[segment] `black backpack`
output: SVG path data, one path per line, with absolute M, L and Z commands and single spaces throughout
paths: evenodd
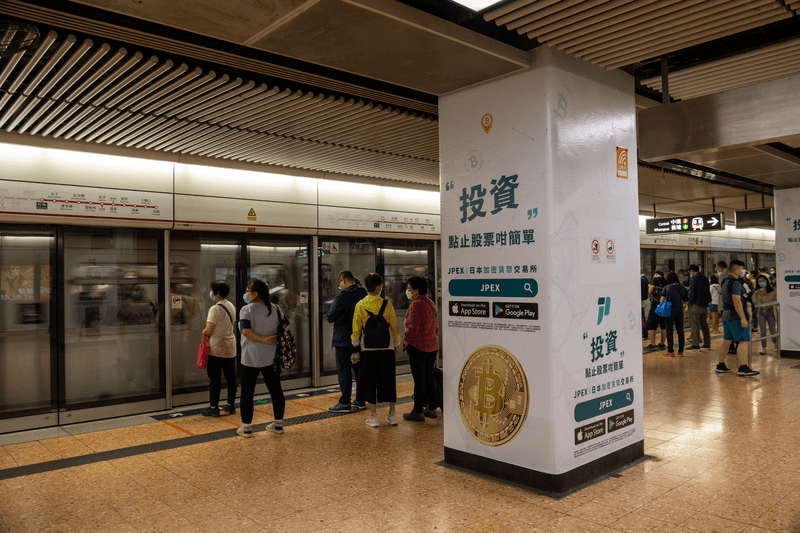
M 391 344 L 391 335 L 389 325 L 383 314 L 388 302 L 385 298 L 377 316 L 368 310 L 365 310 L 369 316 L 364 324 L 362 332 L 362 337 L 363 347 L 369 349 L 388 349 Z

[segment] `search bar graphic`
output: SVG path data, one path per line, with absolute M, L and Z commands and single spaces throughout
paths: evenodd
M 576 422 L 580 422 L 598 416 L 630 406 L 633 403 L 634 393 L 632 389 L 626 389 L 621 391 L 603 396 L 579 403 L 575 407 L 574 413 Z
M 538 294 L 538 285 L 535 279 L 529 278 L 501 279 L 488 279 L 480 278 L 467 280 L 459 279 L 454 279 L 449 282 L 448 289 L 451 296 L 462 297 L 477 297 L 532 298 Z

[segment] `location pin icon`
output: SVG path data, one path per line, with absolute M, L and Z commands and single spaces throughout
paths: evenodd
M 482 117 L 481 122 L 481 124 L 486 134 L 487 133 L 488 134 L 491 128 L 493 120 L 493 118 L 491 114 L 486 114 Z

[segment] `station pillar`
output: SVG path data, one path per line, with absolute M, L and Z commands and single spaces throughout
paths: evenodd
M 780 339 L 781 357 L 800 358 L 800 332 L 797 327 L 800 322 L 800 188 L 782 189 L 775 193 L 776 264 L 778 299 L 780 305 L 778 329 L 781 335 Z
M 532 52 L 531 69 L 440 97 L 439 106 L 441 175 L 443 338 L 445 425 L 445 462 L 452 465 L 554 493 L 564 492 L 643 457 L 642 369 L 636 132 L 633 78 L 622 71 L 608 71 L 544 46 Z

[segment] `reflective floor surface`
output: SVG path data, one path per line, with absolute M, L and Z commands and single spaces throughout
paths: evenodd
M 239 414 L 215 419 L 195 415 L 154 421 L 133 426 L 91 430 L 78 434 L 1 446 L 0 456 L 0 532 L 296 532 L 598 532 L 739 532 L 800 532 L 800 361 L 780 360 L 773 355 L 754 355 L 753 367 L 763 373 L 754 378 L 714 373 L 717 352 L 701 351 L 670 359 L 659 353 L 644 355 L 645 460 L 564 497 L 556 499 L 443 467 L 443 419 L 399 423 L 395 428 L 382 423 L 389 409 L 380 409 L 382 425 L 375 430 L 365 425 L 365 412 L 318 419 L 337 399 L 334 392 L 290 400 L 286 418 L 298 421 L 281 436 L 259 430 L 251 440 L 235 436 Z M 270 404 L 258 405 L 254 425 L 271 421 Z M 412 393 L 412 383 L 398 383 L 398 395 L 407 399 Z M 408 402 L 399 406 L 399 414 L 411 409 Z

